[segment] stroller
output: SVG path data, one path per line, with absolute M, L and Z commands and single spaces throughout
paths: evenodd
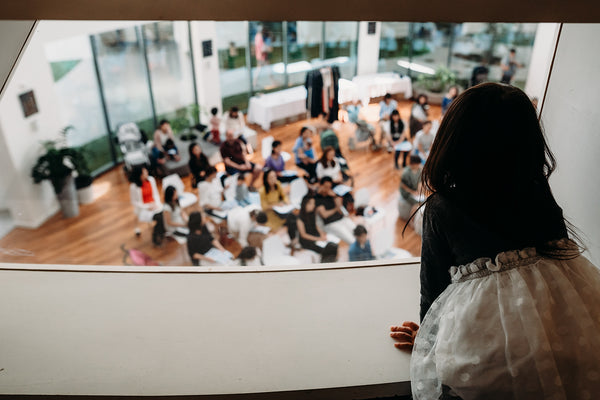
M 143 165 L 148 166 L 150 165 L 150 161 L 146 145 L 143 140 L 142 134 L 134 122 L 131 122 L 120 125 L 117 131 L 117 141 L 122 152 L 125 165 L 124 167 L 128 175 L 134 167 Z
M 372 149 L 375 150 L 377 149 L 375 138 L 375 127 L 363 120 L 358 120 L 356 123 L 355 137 L 350 137 L 348 144 L 350 150 L 356 150 L 356 144 L 369 140 Z

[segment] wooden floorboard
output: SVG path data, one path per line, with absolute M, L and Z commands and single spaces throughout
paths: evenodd
M 142 226 L 142 236 L 134 236 L 135 219 L 129 199 L 129 184 L 120 165 L 94 180 L 95 201 L 91 204 L 81 206 L 79 217 L 64 220 L 60 212 L 53 216 L 37 229 L 15 228 L 0 240 L 0 262 L 58 264 L 123 265 L 121 246 L 141 250 L 165 265 L 191 265 L 184 247 L 167 238 L 161 247 L 154 247 L 151 242 L 151 226 Z M 340 122 L 336 126 L 341 145 L 355 179 L 355 190 L 365 187 L 371 192 L 371 205 L 385 210 L 387 223 L 394 223 L 394 245 L 419 256 L 421 243 L 420 238 L 409 226 L 402 237 L 405 221 L 397 218 L 397 204 L 399 193 L 400 172 L 393 169 L 393 154 L 389 154 L 384 150 L 373 152 L 362 143 L 354 152 L 348 149 L 348 138 L 354 135 L 352 124 Z M 259 149 L 250 157 L 254 162 L 263 163 L 259 144 L 263 138 L 270 135 L 283 142 L 284 150 L 290 152 L 302 126 L 316 123 L 316 120 L 303 120 L 288 123 L 282 122 L 273 126 L 269 132 L 264 132 L 259 126 L 251 125 L 258 133 Z M 367 119 L 376 125 L 378 105 L 374 102 L 363 111 Z M 401 100 L 398 107 L 406 124 L 410 111 L 411 102 Z M 340 251 L 340 261 L 347 260 L 347 246 L 341 246 Z M 432 106 L 431 118 L 438 118 L 440 114 L 439 107 Z M 192 191 L 190 177 L 182 178 L 188 190 Z M 314 140 L 316 151 L 320 154 L 319 140 Z M 287 166 L 290 170 L 296 168 L 292 159 Z M 232 252 L 239 252 L 239 246 L 232 245 Z

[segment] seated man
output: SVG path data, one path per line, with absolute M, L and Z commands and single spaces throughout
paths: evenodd
M 421 164 L 421 157 L 412 154 L 409 158 L 409 165 L 403 169 L 402 173 L 400 186 L 399 213 L 400 218 L 407 220 L 421 202 L 420 195 L 420 187 L 422 167 Z
M 348 252 L 350 261 L 363 261 L 374 260 L 374 256 L 373 256 L 370 243 L 368 237 L 366 228 L 362 225 L 357 225 L 353 232 L 356 240 L 350 247 Z
M 264 238 L 264 234 L 257 233 L 255 236 L 262 236 L 258 238 L 251 239 L 253 228 L 257 225 L 264 225 L 267 221 L 267 216 L 264 212 L 260 211 L 260 207 L 253 205 L 243 207 L 237 207 L 230 210 L 227 219 L 228 232 L 235 238 L 242 247 L 248 246 L 250 240 L 255 247 L 262 247 L 262 239 Z
M 327 232 L 339 238 L 348 244 L 353 243 L 354 239 L 353 231 L 355 227 L 354 222 L 349 218 L 344 216 L 343 209 L 343 199 L 335 194 L 332 189 L 333 185 L 332 179 L 327 175 L 320 180 L 320 184 L 315 198 L 317 215 L 319 215 L 323 222 L 323 229 Z
M 152 149 L 152 154 L 153 162 L 164 165 L 168 158 L 178 161 L 180 158 L 177 147 L 175 145 L 175 138 L 168 120 L 163 120 L 159 121 L 159 126 L 154 133 L 153 140 L 154 145 Z
M 222 205 L 223 203 L 223 188 L 221 182 L 216 178 L 217 174 L 217 170 L 212 166 L 208 168 L 205 176 L 205 180 L 198 184 L 199 204 L 207 214 L 219 218 L 224 219 L 223 214 L 217 213 L 223 211 Z
M 252 179 L 249 188 L 253 191 L 253 184 L 260 174 L 261 168 L 255 164 L 247 160 L 245 155 L 243 142 L 235 137 L 235 133 L 229 129 L 226 133 L 226 139 L 222 144 L 220 148 L 220 152 L 228 175 L 233 175 L 237 173 L 243 173 L 248 172 L 252 174 Z
M 251 146 L 243 135 L 246 126 L 244 116 L 237 106 L 232 106 L 229 111 L 225 113 L 223 119 L 225 127 L 225 131 L 233 131 L 235 137 L 241 140 L 244 144 L 244 146 L 248 153 L 252 154 L 253 150 Z
M 415 154 L 419 156 L 424 163 L 428 156 L 435 137 L 433 133 L 431 133 L 432 125 L 430 120 L 424 122 L 421 130 L 417 132 L 414 142 Z

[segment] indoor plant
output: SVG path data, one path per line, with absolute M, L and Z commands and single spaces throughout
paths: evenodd
M 75 148 L 67 147 L 64 138 L 69 131 L 73 129 L 71 125 L 61 130 L 63 139 L 54 141 L 48 141 L 42 142 L 46 152 L 39 157 L 32 170 L 32 177 L 35 183 L 39 183 L 45 180 L 49 180 L 52 184 L 60 204 L 64 216 L 68 218 L 77 216 L 79 213 L 78 201 L 74 179 L 74 175 L 79 171 L 83 171 L 87 170 L 87 165 L 80 150 Z

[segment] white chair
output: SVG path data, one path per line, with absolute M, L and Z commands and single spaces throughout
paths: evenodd
M 289 249 L 286 248 L 280 236 L 276 235 L 272 235 L 264 239 L 262 247 L 263 249 L 263 261 L 266 266 L 277 266 L 300 265 L 301 261 L 289 254 Z
M 301 203 L 302 199 L 308 192 L 308 188 L 303 178 L 293 180 L 290 184 L 290 194 L 289 192 L 290 203 L 294 205 L 296 208 L 300 208 Z
M 263 159 L 263 160 L 267 160 L 267 158 L 271 155 L 272 149 L 272 144 L 274 140 L 274 136 L 268 136 L 264 138 L 263 138 L 261 142 L 261 152 Z
M 354 199 L 355 207 L 365 207 L 369 205 L 370 195 L 368 188 L 363 188 L 359 190 L 354 194 Z
M 198 200 L 197 196 L 189 192 L 185 192 L 185 187 L 183 182 L 178 174 L 173 174 L 163 178 L 162 182 L 163 194 L 167 187 L 172 186 L 177 190 L 179 202 L 181 208 L 185 208 L 195 204 Z

